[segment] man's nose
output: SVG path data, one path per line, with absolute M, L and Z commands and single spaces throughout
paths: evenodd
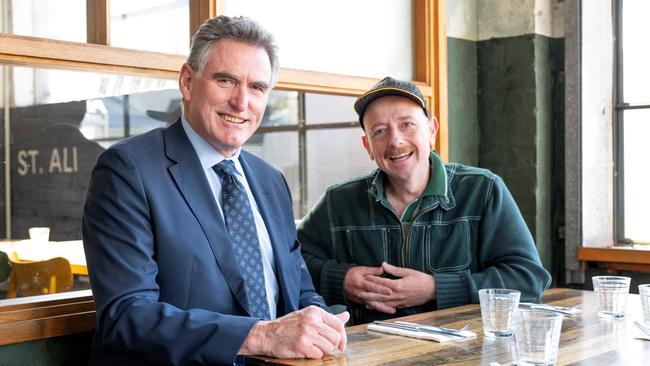
M 389 144 L 392 146 L 398 146 L 402 145 L 404 141 L 404 137 L 402 133 L 399 129 L 393 129 L 389 130 Z
M 231 94 L 229 102 L 231 106 L 237 111 L 244 111 L 248 103 L 249 96 L 248 91 L 245 85 L 240 84 L 233 88 Z

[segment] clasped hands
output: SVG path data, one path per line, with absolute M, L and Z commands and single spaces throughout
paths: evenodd
M 378 267 L 356 266 L 348 270 L 344 279 L 344 288 L 347 299 L 352 302 L 364 305 L 368 309 L 375 310 L 393 315 L 398 310 L 396 309 L 421 305 L 434 299 L 436 291 L 436 284 L 434 276 L 413 269 L 398 267 L 384 262 Z M 390 275 L 394 278 L 381 277 L 385 274 Z

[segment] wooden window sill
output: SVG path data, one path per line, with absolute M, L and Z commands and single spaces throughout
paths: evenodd
M 593 247 L 580 247 L 578 251 L 578 260 L 597 263 L 602 268 L 642 272 L 650 272 L 650 246 L 646 245 L 635 245 L 631 246 L 623 246 L 599 248 Z
M 86 290 L 41 296 L 34 296 L 14 299 L 0 300 L 0 345 L 10 344 L 52 337 L 91 331 L 95 329 L 95 307 L 91 291 Z

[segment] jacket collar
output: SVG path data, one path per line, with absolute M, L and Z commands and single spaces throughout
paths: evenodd
M 456 207 L 455 200 L 453 194 L 449 188 L 450 177 L 447 173 L 447 167 L 437 153 L 431 150 L 429 161 L 430 161 L 431 173 L 429 181 L 420 198 L 423 199 L 422 209 L 437 205 L 446 210 Z M 387 174 L 377 168 L 374 173 L 374 177 L 371 183 L 371 189 L 376 201 L 387 203 L 387 198 L 385 194 L 385 186 Z

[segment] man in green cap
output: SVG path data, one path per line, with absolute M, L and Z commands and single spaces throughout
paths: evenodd
M 354 324 L 478 302 L 478 290 L 482 288 L 507 288 L 521 290 L 522 301 L 537 301 L 552 280 L 549 273 L 543 268 L 532 237 L 513 198 L 500 178 L 488 170 L 455 164 L 445 164 L 432 149 L 439 123 L 429 112 L 421 92 L 414 84 L 386 77 L 358 98 L 354 106 L 365 134 L 362 138 L 363 146 L 379 168 L 367 175 L 330 187 L 298 227 L 298 237 L 302 244 L 302 252 L 317 290 L 329 304 L 344 304 L 350 307 Z

